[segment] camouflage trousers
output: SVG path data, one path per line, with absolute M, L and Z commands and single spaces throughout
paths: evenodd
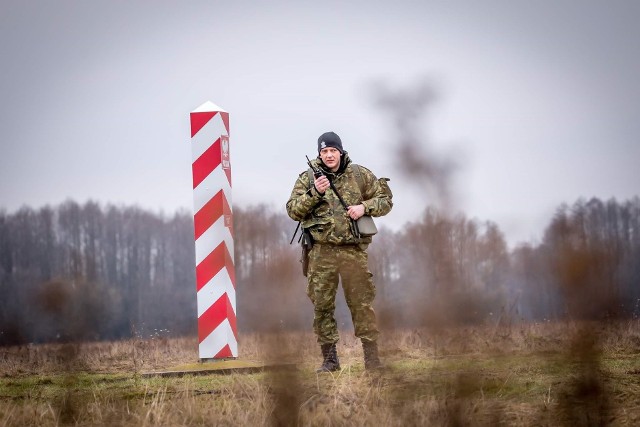
M 314 320 L 313 327 L 319 344 L 335 343 L 340 339 L 335 318 L 335 304 L 339 278 L 341 278 L 346 301 L 350 311 L 355 331 L 355 335 L 363 341 L 376 341 L 379 334 L 376 324 L 375 314 L 372 305 L 376 291 L 372 278 L 372 274 L 368 268 L 368 259 L 366 251 L 357 246 L 341 246 L 326 244 L 315 244 L 309 254 L 308 284 L 307 293 L 314 306 Z

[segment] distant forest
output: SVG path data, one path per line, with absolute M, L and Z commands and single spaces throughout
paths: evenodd
M 462 215 L 449 216 L 428 208 L 418 220 L 397 231 L 382 228 L 369 249 L 371 270 L 377 287 L 377 310 L 382 328 L 426 326 L 432 324 L 533 321 L 567 318 L 604 318 L 637 317 L 640 313 L 640 198 L 624 201 L 579 200 L 571 206 L 560 206 L 546 228 L 541 243 L 522 245 L 508 252 L 503 235 L 495 223 L 471 220 Z M 196 334 L 195 258 L 192 214 L 184 211 L 168 217 L 137 208 L 68 201 L 55 207 L 23 208 L 13 213 L 0 213 L 0 345 L 73 340 L 111 340 L 125 338 Z M 301 273 L 298 244 L 288 244 L 296 224 L 282 212 L 263 206 L 235 207 L 234 220 L 238 323 L 240 332 L 283 329 L 311 330 L 312 308 L 305 294 L 306 280 Z M 344 327 L 351 327 L 344 300 L 338 306 L 338 321 Z

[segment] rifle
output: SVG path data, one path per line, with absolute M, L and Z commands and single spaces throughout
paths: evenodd
M 335 186 L 331 179 L 327 175 L 327 179 L 329 180 L 330 187 L 333 191 L 346 211 L 348 210 L 348 206 L 335 187 Z M 349 217 L 350 223 L 350 227 L 351 231 L 356 239 L 360 239 L 361 237 L 356 220 Z M 326 176 L 324 172 L 320 169 L 315 167 L 311 162 L 307 155 L 306 157 L 308 165 L 312 169 L 314 177 L 317 178 L 323 175 Z
M 309 231 L 303 228 L 300 236 L 298 239 L 297 243 L 301 244 L 302 251 L 300 261 L 302 264 L 302 271 L 304 276 L 307 277 L 309 259 L 308 258 L 309 253 L 313 246 L 313 240 Z M 292 244 L 300 228 L 301 222 L 298 222 L 298 224 L 291 239 L 290 244 Z
M 297 234 L 301 224 L 301 222 L 298 222 L 297 226 L 293 234 L 292 238 L 290 242 L 290 246 L 292 244 Z M 299 238 L 298 242 L 298 244 L 300 240 Z

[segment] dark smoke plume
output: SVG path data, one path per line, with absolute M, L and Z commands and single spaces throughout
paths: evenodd
M 429 78 L 421 78 L 416 83 L 401 87 L 391 87 L 387 82 L 378 82 L 372 86 L 372 97 L 374 105 L 378 111 L 383 111 L 389 123 L 390 136 L 384 139 L 390 142 L 395 162 L 395 172 L 401 176 L 421 194 L 427 194 L 430 208 L 435 210 L 427 210 L 427 214 L 437 217 L 434 231 L 439 235 L 436 247 L 429 248 L 429 252 L 438 258 L 437 271 L 425 272 L 418 281 L 417 286 L 406 291 L 415 293 L 414 301 L 419 302 L 420 308 L 411 312 L 416 312 L 423 326 L 439 327 L 463 317 L 469 312 L 473 312 L 468 305 L 481 300 L 469 296 L 456 267 L 456 255 L 450 243 L 453 230 L 452 225 L 455 221 L 454 214 L 453 179 L 454 174 L 461 166 L 454 159 L 452 154 L 441 154 L 435 149 L 432 137 L 427 134 L 426 129 L 430 113 L 438 98 L 434 83 Z M 429 302 L 424 303 L 425 293 L 430 293 Z M 415 271 L 422 271 L 420 266 L 415 266 Z M 391 317 L 385 320 L 392 322 Z
M 435 89 L 426 79 L 404 88 L 391 88 L 382 82 L 374 86 L 374 103 L 377 109 L 384 111 L 390 123 L 390 135 L 386 140 L 391 142 L 397 172 L 422 192 L 427 191 L 431 195 L 430 208 L 439 207 L 437 211 L 427 211 L 424 222 L 434 225 L 428 231 L 433 245 L 420 254 L 424 258 L 414 266 L 404 266 L 412 269 L 418 277 L 415 286 L 403 288 L 403 292 L 411 293 L 412 297 L 404 300 L 415 301 L 416 307 L 388 308 L 384 313 L 410 312 L 432 337 L 436 353 L 447 355 L 453 327 L 467 323 L 466 316 L 481 308 L 482 297 L 487 295 L 487 289 L 480 289 L 468 281 L 460 265 L 464 258 L 456 242 L 453 213 L 452 180 L 454 173 L 461 166 L 449 156 L 437 154 L 431 139 L 424 133 L 424 125 L 437 98 Z M 615 243 L 620 230 L 612 232 L 613 238 L 602 238 L 600 234 L 588 235 L 589 217 L 576 212 L 574 220 L 575 227 L 565 218 L 556 219 L 547 232 L 541 251 L 557 294 L 565 301 L 565 317 L 577 323 L 565 329 L 566 363 L 577 368 L 572 376 L 563 380 L 552 417 L 571 425 L 607 425 L 613 405 L 602 368 L 600 338 L 596 330 L 605 322 L 619 318 L 621 307 L 619 296 L 622 286 L 618 282 L 618 270 L 622 257 Z M 460 417 L 465 412 L 462 403 L 468 404 L 471 393 L 479 388 L 482 374 L 462 371 L 450 385 L 454 404 L 448 406 L 447 417 L 451 425 L 468 425 L 473 418 Z M 419 382 L 407 380 L 406 389 L 417 399 L 429 391 Z M 423 229 L 408 224 L 404 232 L 418 240 L 426 241 Z M 392 316 L 381 316 L 388 331 L 395 322 Z M 494 416 L 497 424 L 504 416 L 497 407 Z M 516 303 L 502 300 L 511 307 Z
M 391 88 L 386 82 L 379 82 L 373 86 L 373 97 L 375 106 L 379 109 L 386 112 L 390 118 L 392 130 L 391 139 L 393 146 L 396 170 L 412 184 L 422 191 L 426 190 L 436 203 L 446 208 L 452 203 L 452 175 L 459 166 L 451 155 L 438 154 L 433 146 L 431 138 L 426 135 L 422 129 L 427 120 L 429 111 L 437 99 L 437 92 L 431 82 L 427 79 L 422 79 L 414 85 L 402 88 Z

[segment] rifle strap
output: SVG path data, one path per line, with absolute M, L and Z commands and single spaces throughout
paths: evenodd
M 361 170 L 359 165 L 352 163 L 349 166 L 352 170 L 355 176 L 357 183 L 359 189 L 363 200 L 364 200 L 364 180 L 362 176 Z M 307 172 L 309 181 L 309 189 L 313 187 L 314 179 L 313 171 L 310 167 Z
M 359 167 L 351 170 L 357 171 L 356 179 L 362 196 L 363 198 L 362 187 L 363 185 L 362 178 Z M 330 184 L 332 189 L 346 211 L 348 207 L 345 202 L 341 195 L 337 191 L 333 183 L 332 184 L 330 180 Z M 351 226 L 354 236 L 358 239 L 360 238 L 360 234 L 355 220 L 351 220 Z M 310 167 L 307 172 L 308 172 L 309 182 L 309 190 L 314 184 L 314 178 L 313 171 Z M 354 166 L 358 166 L 353 164 L 352 164 Z

